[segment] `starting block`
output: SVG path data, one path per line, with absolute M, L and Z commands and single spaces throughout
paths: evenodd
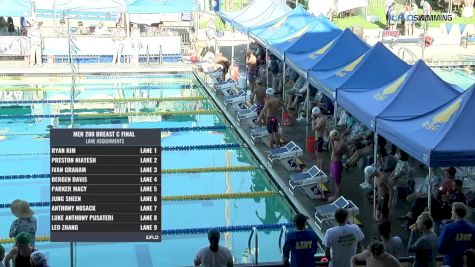
M 316 212 L 315 213 L 315 223 L 317 227 L 321 230 L 324 223 L 334 220 L 334 215 L 335 211 L 339 208 L 343 208 L 348 210 L 353 217 L 359 214 L 359 208 L 351 200 L 347 200 L 342 196 L 333 202 L 329 204 L 319 206 L 315 208 Z

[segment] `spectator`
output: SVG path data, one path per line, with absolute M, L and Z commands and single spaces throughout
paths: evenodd
M 433 221 L 429 213 L 424 212 L 420 215 L 417 220 L 415 225 L 411 226 L 411 233 L 409 241 L 408 250 L 415 253 L 415 262 L 414 267 L 436 267 L 437 241 L 437 237 L 432 230 L 433 225 Z
M 467 203 L 465 194 L 464 194 L 462 190 L 463 186 L 463 181 L 459 179 L 457 179 L 452 182 L 452 192 L 449 196 L 449 203 L 451 204 L 455 202 L 460 202 L 465 204 Z
M 42 65 L 42 36 L 40 27 L 40 23 L 36 21 L 34 21 L 32 26 L 28 31 L 27 35 L 30 39 L 30 54 L 29 58 L 31 67 L 32 66 L 36 64 L 37 65 Z
M 416 15 L 415 11 L 414 10 L 413 5 L 408 4 L 405 6 L 404 17 L 405 21 L 404 22 L 404 34 L 407 36 L 413 36 L 414 32 L 414 27 L 415 19 L 414 15 Z
M 385 221 L 380 224 L 379 223 L 378 229 L 380 237 L 384 245 L 385 251 L 390 254 L 394 256 L 397 260 L 400 257 L 404 248 L 403 247 L 402 239 L 401 238 L 397 236 L 391 237 L 391 222 L 389 221 Z
M 246 51 L 246 60 L 247 72 L 247 76 L 249 83 L 249 87 L 251 94 L 250 93 L 251 100 L 251 104 L 253 104 L 253 98 L 255 93 L 254 90 L 257 73 L 257 61 L 256 57 L 253 53 L 250 49 Z
M 390 9 L 394 2 L 394 0 L 386 0 L 384 5 L 385 11 L 386 21 L 387 29 L 389 29 L 390 25 Z
M 233 258 L 231 252 L 225 247 L 219 245 L 220 233 L 218 229 L 214 228 L 208 231 L 208 239 L 210 243 L 210 246 L 200 249 L 197 254 L 194 260 L 194 266 L 215 267 L 233 267 Z
M 286 109 L 282 101 L 278 98 L 274 96 L 275 91 L 271 87 L 266 90 L 266 98 L 265 104 L 260 115 L 259 116 L 256 121 L 260 123 L 262 118 L 266 115 L 267 128 L 269 135 L 269 147 L 272 149 L 275 143 L 278 148 L 280 145 L 280 135 L 278 131 L 279 129 L 279 109 L 283 107 L 285 111 Z
M 351 262 L 351 267 L 357 267 L 356 261 L 365 261 L 367 267 L 400 267 L 401 265 L 398 260 L 392 255 L 386 252 L 383 244 L 379 241 L 372 241 L 368 247 L 368 249 L 363 252 L 352 257 Z
M 112 64 L 119 64 L 120 66 L 121 62 L 122 54 L 124 46 L 124 41 L 126 34 L 124 29 L 121 25 L 120 23 L 117 23 L 115 28 L 113 32 L 112 38 L 114 43 L 114 51 L 113 55 Z
M 28 202 L 22 200 L 16 199 L 18 200 L 13 201 L 11 205 L 11 212 L 17 219 L 13 221 L 10 228 L 9 237 L 14 238 L 19 234 L 23 232 L 30 234 L 31 238 L 31 244 L 33 248 L 35 245 L 35 238 L 37 230 L 37 219 L 33 216 L 34 212 L 30 207 Z
M 389 201 L 390 197 L 390 188 L 389 183 L 386 178 L 384 174 L 380 172 L 375 170 L 374 166 L 367 166 L 364 170 L 365 176 L 369 180 L 374 178 L 376 183 L 377 189 L 377 209 L 374 214 L 377 217 L 373 218 L 377 221 L 383 221 L 387 220 L 390 212 L 390 205 Z
M 464 252 L 470 248 L 474 248 L 475 242 L 475 226 L 463 219 L 465 218 L 467 212 L 465 204 L 458 202 L 454 202 L 452 205 L 452 217 L 455 221 L 444 226 L 441 235 L 439 236 L 438 251 L 439 253 L 444 254 L 444 265 L 449 265 L 452 267 L 462 267 L 464 259 Z
M 308 218 L 304 215 L 299 213 L 294 218 L 295 230 L 287 234 L 285 242 L 283 249 L 283 256 L 284 266 L 289 266 L 289 256 L 291 255 L 290 260 L 291 258 L 290 265 L 292 267 L 307 267 L 314 266 L 315 262 L 314 256 L 317 251 L 318 247 L 318 238 L 316 234 L 313 230 L 305 228 L 306 223 Z
M 89 33 L 88 29 L 84 26 L 82 21 L 78 21 L 78 29 L 77 33 L 79 33 L 81 35 L 85 35 L 89 34 Z
M 67 37 L 68 35 L 68 29 L 65 23 L 65 19 L 60 19 L 60 23 L 57 29 L 56 30 L 56 37 Z
M 398 17 L 397 15 L 396 17 L 396 13 L 395 6 L 396 8 L 395 2 L 392 2 L 391 6 L 389 8 L 389 19 L 390 25 L 389 29 L 392 31 L 397 31 Z
M 4 18 L 5 17 L 0 17 L 0 36 L 3 35 L 8 35 L 8 25 Z
M 347 153 L 347 145 L 343 139 L 340 135 L 338 131 L 332 130 L 329 135 L 330 139 L 330 144 L 332 148 L 331 155 L 330 168 L 330 176 L 334 179 L 335 185 L 335 194 L 331 199 L 336 199 L 340 194 L 340 186 L 342 178 L 341 176 L 342 170 L 342 156 Z
M 46 254 L 40 251 L 35 251 L 31 254 L 30 258 L 31 266 L 34 267 L 48 267 L 47 262 L 47 258 Z
M 441 182 L 441 186 L 446 190 L 448 194 L 451 194 L 453 189 L 453 182 L 455 179 L 457 170 L 453 167 L 450 168 L 446 169 L 445 168 L 446 174 L 446 178 Z
M 472 267 L 470 266 L 475 266 L 475 248 L 470 249 L 466 250 L 464 254 L 465 258 L 465 265 L 463 266 Z
M 5 249 L 1 244 L 0 247 L 0 267 L 4 267 L 3 261 L 5 256 Z
M 395 203 L 396 200 L 395 197 L 397 195 L 401 198 L 407 198 L 407 186 L 409 179 L 410 170 L 408 161 L 409 157 L 407 153 L 401 150 L 400 149 L 399 155 L 400 155 L 394 171 L 389 175 L 388 180 L 390 183 L 392 188 L 391 197 L 390 203 Z
M 322 154 L 323 150 L 324 136 L 326 128 L 327 121 L 326 117 L 322 114 L 321 109 L 318 107 L 314 107 L 312 110 L 312 123 L 311 121 L 312 130 L 315 134 L 315 147 L 316 159 L 317 167 L 321 169 L 323 169 L 323 156 Z
M 36 250 L 30 245 L 31 235 L 25 232 L 23 232 L 16 236 L 15 241 L 15 245 L 6 256 L 4 260 L 5 264 L 5 267 L 10 267 L 10 262 L 13 261 L 15 267 L 31 267 L 30 258 L 31 254 Z
M 327 230 L 323 242 L 326 249 L 325 254 L 330 260 L 329 267 L 345 267 L 350 266 L 351 259 L 361 247 L 361 242 L 364 237 L 364 235 L 358 225 L 353 224 L 349 224 L 348 218 L 349 214 L 347 210 L 343 209 L 337 209 L 334 214 L 335 219 L 338 225 Z
M 8 31 L 10 35 L 14 34 L 16 32 L 14 24 L 12 17 L 8 17 L 7 20 Z
M 379 157 L 380 159 L 380 165 L 383 172 L 389 174 L 393 172 L 396 166 L 398 161 L 393 155 L 389 154 L 388 153 L 386 148 L 385 147 L 381 147 L 379 151 L 380 153 Z
M 136 64 L 134 65 L 139 65 L 139 60 L 140 50 L 142 47 L 142 45 L 140 41 L 140 30 L 137 24 L 134 24 L 132 28 L 131 35 L 131 44 L 133 52 L 132 55 L 132 59 L 131 63 Z
M 294 99 L 295 94 L 298 92 L 298 91 L 306 89 L 303 87 L 306 86 L 306 81 L 304 77 L 300 75 L 296 81 L 294 79 L 293 83 L 292 88 L 288 90 L 286 90 L 285 94 L 287 95 L 285 99 L 285 103 L 287 108 L 291 110 L 295 110 Z

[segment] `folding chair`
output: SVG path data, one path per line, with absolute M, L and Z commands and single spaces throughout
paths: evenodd
M 271 167 L 273 165 L 272 164 L 275 160 L 279 160 L 301 156 L 303 155 L 303 150 L 297 145 L 292 141 L 291 141 L 283 147 L 271 149 L 270 153 L 268 156 L 268 163 Z
M 293 195 L 296 188 L 301 187 L 317 184 L 322 184 L 327 182 L 328 178 L 326 174 L 315 165 L 308 170 L 304 172 L 296 174 L 293 174 L 289 176 L 289 190 Z

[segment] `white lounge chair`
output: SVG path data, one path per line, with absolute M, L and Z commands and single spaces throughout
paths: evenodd
M 247 109 L 241 109 L 237 111 L 237 121 L 238 125 L 240 124 L 242 120 L 246 120 L 253 119 L 258 117 L 257 110 L 257 105 L 254 105 Z M 241 105 L 240 103 L 239 105 Z
M 227 90 L 232 89 L 235 87 L 235 83 L 234 80 L 230 79 L 229 79 L 224 82 L 216 83 L 214 85 L 214 89 L 217 90 L 223 91 Z
M 258 127 L 251 129 L 251 140 L 252 144 L 255 144 L 257 139 L 260 138 L 267 137 L 269 134 L 266 127 L 264 126 L 262 127 Z
M 327 175 L 315 165 L 308 170 L 304 172 L 290 175 L 289 180 L 289 190 L 293 195 L 296 188 L 310 185 L 327 183 L 328 179 Z
M 225 96 L 224 100 L 224 104 L 226 105 L 231 104 L 243 103 L 246 99 L 249 99 L 250 95 L 250 91 L 249 94 L 245 91 L 243 90 L 239 90 L 236 94 Z
M 270 153 L 268 156 L 268 164 L 271 165 L 275 160 L 279 160 L 296 157 L 304 155 L 303 154 L 303 150 L 297 145 L 292 141 L 291 141 L 283 147 L 271 149 Z
M 322 229 L 323 222 L 328 220 L 332 220 L 334 214 L 336 210 L 340 208 L 347 209 L 353 216 L 353 217 L 359 214 L 359 209 L 351 200 L 347 200 L 342 196 L 341 196 L 333 202 L 329 204 L 318 206 L 314 209 L 316 210 L 315 215 L 315 223 L 319 229 Z

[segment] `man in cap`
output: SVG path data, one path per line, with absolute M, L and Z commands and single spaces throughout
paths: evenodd
M 217 267 L 233 267 L 233 258 L 231 252 L 225 247 L 219 245 L 220 233 L 218 229 L 214 228 L 209 230 L 208 234 L 208 238 L 210 245 L 199 250 L 194 260 L 194 266 Z
M 335 185 L 335 195 L 328 199 L 331 201 L 337 198 L 340 194 L 340 187 L 342 176 L 341 178 L 342 166 L 342 162 L 341 162 L 343 154 L 346 154 L 348 149 L 346 143 L 337 130 L 332 130 L 329 135 L 330 139 L 330 144 L 332 148 L 331 154 L 330 169 L 330 176 L 334 179 Z
M 288 110 L 285 107 L 283 102 L 278 98 L 274 96 L 275 91 L 271 88 L 266 89 L 266 97 L 267 99 L 261 113 L 256 121 L 260 123 L 265 113 L 267 124 L 267 128 L 269 135 L 270 148 L 273 148 L 274 142 L 278 147 L 280 144 L 280 134 L 278 133 L 279 125 L 279 121 L 278 117 L 279 113 L 279 109 L 284 108 L 284 110 Z
M 257 108 L 256 111 L 258 116 L 260 115 L 262 111 L 265 104 L 266 90 L 266 89 L 264 86 L 263 81 L 261 78 L 257 78 L 256 81 L 255 93 L 255 97 L 254 100 Z
M 47 258 L 46 254 L 40 251 L 35 251 L 31 254 L 30 258 L 30 262 L 32 267 L 48 267 L 47 262 Z
M 316 159 L 317 167 L 321 169 L 323 168 L 323 159 L 322 155 L 323 149 L 324 138 L 323 138 L 325 133 L 327 120 L 326 118 L 322 113 L 320 108 L 315 106 L 312 110 L 312 129 L 315 133 L 315 145 Z
M 390 198 L 390 191 L 389 182 L 386 178 L 384 174 L 378 171 L 372 166 L 367 166 L 364 170 L 365 178 L 369 181 L 374 178 L 376 183 L 377 189 L 377 209 L 375 213 L 376 217 L 374 219 L 377 221 L 383 221 L 387 220 L 390 212 L 389 200 Z
M 257 76 L 257 59 L 255 55 L 253 53 L 250 49 L 246 51 L 246 57 L 247 75 L 249 83 L 249 87 L 251 94 L 251 100 L 253 99 L 254 93 L 254 89 Z
M 37 219 L 33 216 L 34 212 L 30 207 L 28 202 L 18 199 L 13 201 L 10 207 L 12 213 L 17 219 L 13 221 L 10 228 L 9 237 L 14 238 L 20 233 L 25 232 L 31 235 L 32 238 L 31 243 L 34 248 L 35 242 L 35 238 L 37 230 Z
M 316 233 L 310 229 L 306 229 L 306 224 L 308 217 L 300 213 L 294 217 L 295 231 L 289 232 L 286 237 L 285 242 L 283 249 L 283 256 L 284 266 L 289 266 L 289 255 L 291 259 L 290 264 L 291 267 L 301 267 L 314 266 L 315 262 L 314 256 L 317 251 L 318 245 L 318 239 Z

